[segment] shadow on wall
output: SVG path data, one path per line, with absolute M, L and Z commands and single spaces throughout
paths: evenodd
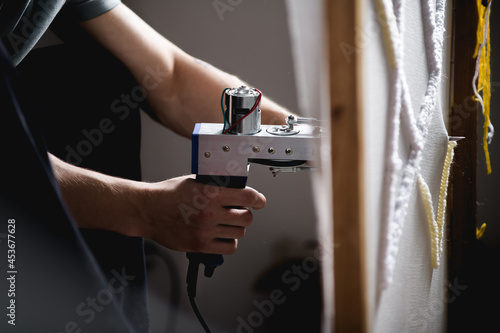
M 321 298 L 320 277 L 321 271 L 318 261 L 312 256 L 302 258 L 296 258 L 286 259 L 262 271 L 256 280 L 252 288 L 257 296 L 252 303 L 253 310 L 242 316 L 237 316 L 235 325 L 237 332 L 320 332 Z M 178 288 L 183 285 L 184 272 L 180 272 L 176 262 L 170 252 L 154 243 L 147 241 L 146 246 L 146 254 L 148 271 L 151 276 L 149 287 L 160 306 L 152 307 L 152 315 L 164 319 L 161 324 L 152 328 L 166 332 L 174 332 L 176 328 L 185 327 L 185 321 L 180 306 L 182 297 L 187 297 Z M 289 239 L 283 242 L 290 243 Z M 195 328 L 197 323 L 192 323 Z

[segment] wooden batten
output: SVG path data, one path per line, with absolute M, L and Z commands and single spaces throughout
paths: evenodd
M 355 27 L 358 26 L 360 5 L 359 1 L 345 1 L 331 0 L 326 2 L 327 10 L 327 32 L 329 47 L 331 122 L 331 159 L 332 163 L 334 234 L 334 300 L 335 304 L 334 323 L 334 331 L 338 333 L 367 332 L 367 308 L 365 275 L 363 227 L 363 196 L 362 141 L 361 120 L 362 114 L 360 94 L 360 55 L 354 52 L 348 59 L 341 49 L 341 45 L 355 45 Z

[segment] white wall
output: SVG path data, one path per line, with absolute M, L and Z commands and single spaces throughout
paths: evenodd
M 425 211 L 416 186 L 413 190 L 398 253 L 393 283 L 385 290 L 380 290 L 380 244 L 382 237 L 382 209 L 386 199 L 381 195 L 386 184 L 384 176 L 384 159 L 386 151 L 387 113 L 390 94 L 387 58 L 382 33 L 373 1 L 365 0 L 363 4 L 363 26 L 359 27 L 360 47 L 362 56 L 363 84 L 365 164 L 366 240 L 366 250 L 368 270 L 367 278 L 369 295 L 370 332 L 442 332 L 446 330 L 447 281 L 446 268 L 446 243 L 438 270 L 432 270 L 430 240 Z M 405 69 L 412 100 L 413 111 L 418 114 L 427 85 L 428 73 L 420 1 L 406 1 L 404 24 Z M 434 114 L 424 153 L 422 164 L 422 172 L 434 196 L 434 204 L 437 205 L 437 194 L 444 156 L 441 138 L 446 135 L 443 119 L 447 117 L 448 107 L 449 50 L 451 30 L 448 25 L 445 41 L 446 49 L 444 56 L 443 75 L 440 97 L 442 115 L 439 111 Z M 408 148 L 402 132 L 400 157 L 407 156 Z M 448 5 L 447 16 L 452 12 Z
M 180 1 L 130 0 L 125 2 L 148 23 L 167 38 L 190 54 L 238 76 L 261 90 L 266 95 L 298 113 L 293 68 L 284 1 L 270 1 L 262 0 L 222 2 L 236 4 L 220 18 L 211 1 L 187 0 Z M 246 318 L 255 308 L 252 301 L 270 296 L 254 293 L 252 286 L 264 271 L 279 262 L 291 256 L 306 256 L 311 254 L 311 250 L 306 248 L 305 243 L 316 240 L 316 224 L 308 172 L 281 175 L 276 178 L 263 166 L 251 165 L 248 184 L 266 195 L 267 207 L 254 213 L 254 222 L 241 242 L 235 255 L 225 257 L 226 261 L 209 280 L 199 275 L 197 303 L 213 331 L 224 332 L 234 332 L 238 326 L 237 317 Z M 155 181 L 190 173 L 191 145 L 189 140 L 178 136 L 159 126 L 147 117 L 143 117 L 143 134 L 142 155 L 144 180 Z M 158 332 L 165 325 L 165 314 L 170 313 L 165 298 L 169 296 L 169 272 L 159 263 L 151 273 L 153 332 Z M 188 266 L 185 254 L 169 251 L 178 265 L 180 276 L 179 282 L 181 306 L 177 313 L 177 332 L 201 331 L 201 327 L 192 313 L 185 291 L 185 274 Z

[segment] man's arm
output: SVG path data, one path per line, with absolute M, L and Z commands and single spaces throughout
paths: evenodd
M 108 12 L 96 18 L 81 22 L 82 26 L 97 40 L 121 61 L 123 62 L 146 92 L 148 101 L 164 125 L 178 133 L 190 138 L 195 122 L 222 122 L 222 116 L 220 108 L 220 96 L 225 87 L 240 87 L 244 83 L 236 77 L 215 68 L 187 54 L 158 33 L 128 8 L 121 4 Z M 262 114 L 262 123 L 267 124 L 284 124 L 286 118 L 290 112 L 264 96 L 261 104 Z
M 184 176 L 157 183 L 141 183 L 109 176 L 72 166 L 52 156 L 51 160 L 65 201 L 80 227 L 112 230 L 126 235 L 150 238 L 167 247 L 178 251 L 230 254 L 236 250 L 237 240 L 243 236 L 252 219 L 250 208 L 259 209 L 265 206 L 265 196 L 250 188 L 240 189 L 220 188 L 197 183 L 192 176 Z M 149 103 L 165 126 L 189 138 L 196 122 L 223 122 L 220 107 L 220 96 L 224 88 L 241 86 L 243 82 L 236 77 L 206 64 L 188 55 L 156 32 L 125 6 L 121 4 L 101 16 L 82 22 L 83 27 L 126 66 L 146 92 Z M 264 96 L 261 106 L 263 124 L 283 124 L 289 112 Z M 234 241 L 224 241 L 220 239 L 231 239 Z
M 266 200 L 264 196 L 251 188 L 239 189 L 222 188 L 198 183 L 190 176 L 179 177 L 156 183 L 137 182 L 110 176 L 71 165 L 49 154 L 50 159 L 64 199 L 79 227 L 114 231 L 125 235 L 149 238 L 171 249 L 186 252 L 197 252 L 233 254 L 237 247 L 237 239 L 244 237 L 246 227 L 252 222 L 252 214 L 250 208 L 259 209 L 264 207 Z M 238 206 L 243 207 L 227 209 L 226 206 Z M 234 241 L 227 241 L 222 239 L 230 239 Z

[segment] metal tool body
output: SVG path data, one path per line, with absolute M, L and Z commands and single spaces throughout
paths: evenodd
M 225 187 L 242 188 L 246 186 L 250 163 L 256 163 L 270 166 L 270 170 L 275 177 L 281 172 L 294 172 L 304 169 L 309 169 L 311 166 L 303 166 L 309 161 L 313 161 L 318 153 L 321 131 L 320 122 L 315 119 L 290 116 L 284 120 L 285 125 L 261 125 L 260 101 L 263 94 L 257 89 L 242 86 L 238 88 L 225 89 L 221 98 L 221 107 L 225 101 L 226 109 L 223 108 L 224 123 L 197 123 L 192 134 L 192 173 L 197 175 L 196 180 L 201 183 Z M 205 264 L 205 276 L 209 277 L 213 274 L 214 268 L 224 262 L 221 255 L 188 253 L 188 257 L 191 261 Z
M 255 163 L 268 165 L 274 177 L 281 172 L 293 172 L 310 168 L 306 163 L 315 159 L 319 153 L 321 129 L 320 124 L 317 120 L 308 118 L 298 118 L 291 115 L 286 119 L 284 125 L 261 125 L 261 112 L 259 107 L 262 94 L 258 89 L 243 87 L 223 90 L 221 101 L 224 123 L 196 123 L 192 136 L 192 173 L 196 175 L 196 180 L 201 183 L 224 187 L 237 188 L 242 188 L 246 186 L 250 163 Z M 204 276 L 211 277 L 215 268 L 223 263 L 223 257 L 219 254 L 188 253 L 189 265 L 187 280 L 189 296 L 196 314 L 207 331 L 207 327 L 197 309 L 194 300 L 196 293 L 196 279 L 199 264 L 205 264 Z
M 281 126 L 262 125 L 260 132 L 250 135 L 229 135 L 221 133 L 223 124 L 202 123 L 196 125 L 192 138 L 192 173 L 199 175 L 248 177 L 249 163 L 265 164 L 276 168 L 297 166 L 313 160 L 318 153 L 319 145 L 319 131 L 316 126 L 306 125 L 294 125 L 295 134 L 271 134 L 280 132 Z

